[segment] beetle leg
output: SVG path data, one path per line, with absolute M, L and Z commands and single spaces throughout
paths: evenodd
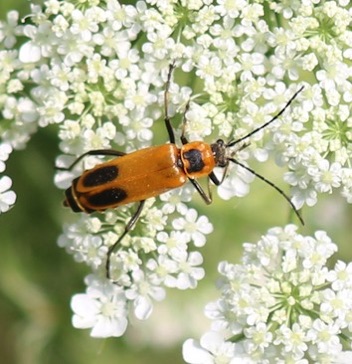
M 201 186 L 197 181 L 198 180 L 190 179 L 190 180 L 193 185 L 201 196 L 205 202 L 208 205 L 212 203 L 212 195 L 210 181 L 211 181 L 217 186 L 221 185 L 223 182 L 226 176 L 228 167 L 228 163 L 225 167 L 223 174 L 220 180 L 218 178 L 215 174 L 216 173 L 212 172 L 208 175 L 207 183 L 208 191 L 208 195 Z
M 226 177 L 229 165 L 229 163 L 227 163 L 224 167 L 220 181 L 219 179 L 215 174 L 213 171 L 208 175 L 209 179 L 217 186 L 220 186 L 222 184 Z
M 200 195 L 205 203 L 208 205 L 212 203 L 212 196 L 209 185 L 208 183 L 208 187 L 208 194 L 207 194 L 197 180 L 193 179 L 189 179 L 190 181 L 196 189 L 197 191 Z
M 113 252 L 117 246 L 133 227 L 134 227 L 138 220 L 142 212 L 144 206 L 145 200 L 141 200 L 143 201 L 140 201 L 137 209 L 126 225 L 124 230 L 120 237 L 118 239 L 113 245 L 109 247 L 107 254 L 107 258 L 105 267 L 106 271 L 106 275 L 107 279 L 111 279 L 110 274 L 110 266 L 111 256 Z
M 118 156 L 123 156 L 127 154 L 124 152 L 119 151 L 111 149 L 100 149 L 98 150 L 92 150 L 85 153 L 78 157 L 69 167 L 65 168 L 60 167 L 56 167 L 56 169 L 61 170 L 70 170 L 76 165 L 85 157 L 91 155 Z
M 171 144 L 175 144 L 175 137 L 173 129 L 170 121 L 169 112 L 169 106 L 168 108 L 169 102 L 169 91 L 173 69 L 175 68 L 175 64 L 173 63 L 169 65 L 169 70 L 166 83 L 165 85 L 164 100 L 164 108 L 165 118 L 164 116 L 165 125 L 169 135 L 169 139 Z
M 222 179 L 220 181 L 217 176 L 216 176 L 214 172 L 211 172 L 208 176 L 211 181 L 217 186 L 221 185 L 221 184 L 224 179 L 224 177 L 220 178 Z
M 227 169 L 228 165 L 227 165 L 220 181 L 213 171 L 208 176 L 207 183 L 208 195 L 201 186 L 197 181 L 198 180 L 190 179 L 190 180 L 193 185 L 201 196 L 205 203 L 208 205 L 212 203 L 212 194 L 210 182 L 211 181 L 217 186 L 221 185 L 224 180 L 227 173 Z
M 190 143 L 185 135 L 185 129 L 187 122 L 186 113 L 188 112 L 190 105 L 190 100 L 188 100 L 183 116 L 182 126 L 182 130 L 180 138 L 183 145 L 188 144 L 186 143 Z

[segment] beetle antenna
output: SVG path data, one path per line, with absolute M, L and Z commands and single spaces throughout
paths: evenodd
M 302 225 L 304 225 L 304 221 L 301 215 L 294 204 L 293 203 L 286 193 L 272 182 L 263 176 L 259 174 L 252 169 L 233 158 L 228 158 L 228 160 L 238 165 L 251 173 L 269 185 L 282 195 L 287 201 L 290 205 L 294 211 L 294 212 L 300 221 Z
M 304 88 L 304 86 L 302 86 L 299 90 L 295 92 L 295 93 L 289 100 L 286 104 L 272 119 L 265 123 L 261 126 L 255 129 L 246 135 L 238 139 L 227 144 L 227 147 L 231 147 L 236 144 L 239 143 L 255 134 L 259 131 L 263 129 L 280 117 L 293 101 L 297 96 Z

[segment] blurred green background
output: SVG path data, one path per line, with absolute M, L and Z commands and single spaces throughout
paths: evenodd
M 15 207 L 8 213 L 0 215 L 0 362 L 4 364 L 61 364 L 128 363 L 139 364 L 164 363 L 175 364 L 182 363 L 181 344 L 188 336 L 198 338 L 208 325 L 202 314 L 204 304 L 217 297 L 214 285 L 217 275 L 217 263 L 222 260 L 236 262 L 240 259 L 242 242 L 254 242 L 271 227 L 285 224 L 288 213 L 287 203 L 274 190 L 258 180 L 251 185 L 251 192 L 247 197 L 224 202 L 215 197 L 214 203 L 207 208 L 200 199 L 193 200 L 199 212 L 206 214 L 214 225 L 215 231 L 209 236 L 207 246 L 202 249 L 207 275 L 196 291 L 176 292 L 169 290 L 167 299 L 156 305 L 151 319 L 146 322 L 133 322 L 124 338 L 100 340 L 90 338 L 88 330 L 75 330 L 71 324 L 70 298 L 74 293 L 84 292 L 83 278 L 88 271 L 81 265 L 74 263 L 71 256 L 57 246 L 56 241 L 62 230 L 62 224 L 72 218 L 72 214 L 62 207 L 63 193 L 56 188 L 53 183 L 55 157 L 58 153 L 57 129 L 54 125 L 41 130 L 33 137 L 25 150 L 13 153 L 7 165 L 6 174 L 11 177 L 18 197 Z M 302 211 L 307 225 L 300 230 L 304 234 L 310 234 L 319 229 L 326 230 L 330 236 L 339 246 L 339 258 L 348 261 L 352 259 L 349 232 L 352 210 L 337 194 L 321 200 L 316 207 Z M 22 16 L 28 13 L 29 2 L 17 0 L 0 2 L 0 18 L 4 19 L 8 10 L 17 8 Z M 252 167 L 285 189 L 281 173 L 269 162 L 264 165 Z

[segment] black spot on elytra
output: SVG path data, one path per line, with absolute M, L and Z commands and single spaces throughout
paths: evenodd
M 89 172 L 87 174 L 82 180 L 82 182 L 83 186 L 88 187 L 93 187 L 105 184 L 105 183 L 113 181 L 118 175 L 118 167 L 116 166 L 106 166 L 104 167 L 96 168 Z
M 93 195 L 88 198 L 88 201 L 91 206 L 102 207 L 111 205 L 116 203 L 121 202 L 127 197 L 127 193 L 123 189 L 117 188 L 109 188 L 111 189 L 106 189 L 99 193 L 97 193 Z

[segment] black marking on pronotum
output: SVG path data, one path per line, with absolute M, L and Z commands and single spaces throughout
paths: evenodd
M 90 172 L 83 178 L 82 183 L 85 187 L 93 187 L 101 185 L 103 185 L 114 180 L 115 180 L 118 175 L 118 167 L 116 166 L 106 166 L 98 168 L 97 168 Z
M 189 168 L 187 168 L 187 172 L 190 173 L 198 172 L 202 170 L 203 169 L 205 165 L 203 160 L 202 159 L 202 154 L 199 150 L 195 149 L 191 149 L 183 154 L 185 159 L 189 161 Z
M 120 188 L 112 188 L 108 189 L 105 189 L 102 191 L 93 195 L 89 196 L 88 200 L 91 205 L 94 206 L 99 207 L 108 206 L 115 203 L 123 201 L 127 196 L 127 192 L 124 190 Z

